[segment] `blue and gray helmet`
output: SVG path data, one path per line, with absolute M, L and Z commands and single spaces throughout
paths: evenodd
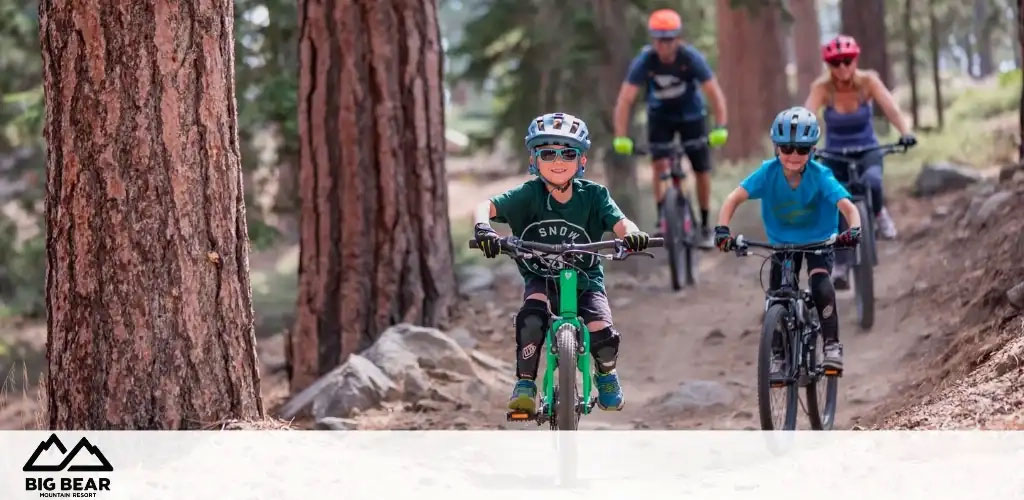
M 586 124 L 582 119 L 566 113 L 549 113 L 537 117 L 530 124 L 524 140 L 527 150 L 531 151 L 539 145 L 560 145 L 576 148 L 585 153 L 590 147 L 589 132 Z
M 524 139 L 527 150 L 532 154 L 535 147 L 546 145 L 559 145 L 576 148 L 585 153 L 591 145 L 588 128 L 585 122 L 581 119 L 572 115 L 558 112 L 559 113 L 550 113 L 539 116 L 532 121 L 528 128 L 527 134 Z M 534 175 L 540 175 L 539 170 L 531 157 L 529 172 Z M 581 163 L 576 174 L 577 178 L 583 177 L 585 170 L 585 165 Z
M 784 110 L 778 114 L 771 125 L 771 141 L 777 145 L 782 144 L 791 144 L 805 146 L 812 146 L 818 143 L 821 133 L 815 114 L 806 108 L 797 106 Z

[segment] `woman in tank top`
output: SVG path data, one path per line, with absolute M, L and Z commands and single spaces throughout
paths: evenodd
M 824 45 L 822 52 L 824 61 L 828 64 L 828 72 L 813 83 L 804 106 L 815 112 L 824 107 L 823 119 L 825 126 L 825 150 L 874 146 L 878 143 L 872 124 L 873 103 L 877 103 L 901 135 L 899 143 L 911 146 L 917 143 L 895 100 L 875 71 L 857 69 L 857 62 L 860 50 L 856 42 L 852 37 L 841 35 Z M 860 173 L 872 192 L 873 208 L 880 236 L 893 240 L 897 233 L 894 223 L 884 205 L 882 178 L 882 157 L 875 152 L 860 155 L 865 161 L 860 166 Z M 837 289 L 848 288 L 847 272 L 849 268 L 847 252 L 839 252 L 833 274 Z M 833 172 L 839 181 L 845 183 L 847 179 L 845 166 L 823 161 Z

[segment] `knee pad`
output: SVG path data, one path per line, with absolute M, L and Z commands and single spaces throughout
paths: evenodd
M 822 322 L 828 321 L 835 317 L 836 313 L 835 308 L 835 290 L 828 273 L 815 273 L 810 276 L 811 294 L 818 311 Z
M 610 326 L 603 329 L 590 333 L 590 351 L 600 371 L 606 373 L 615 368 L 620 340 L 620 334 L 612 327 Z
M 516 315 L 514 321 L 514 326 L 516 333 L 516 353 L 517 377 L 522 378 L 535 379 L 537 372 L 545 334 L 550 322 L 550 313 L 547 305 L 543 300 L 529 299 L 524 302 L 523 306 Z

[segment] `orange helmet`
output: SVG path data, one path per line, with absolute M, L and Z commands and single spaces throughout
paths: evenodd
M 653 12 L 650 17 L 648 23 L 649 33 L 652 38 L 673 38 L 678 37 L 681 33 L 682 23 L 680 15 L 676 11 L 669 9 L 660 9 Z

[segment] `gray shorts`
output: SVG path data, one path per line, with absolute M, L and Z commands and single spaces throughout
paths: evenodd
M 585 290 L 578 294 L 577 307 L 577 313 L 582 319 L 585 324 L 597 321 L 602 321 L 613 325 L 612 316 L 607 295 L 602 291 Z M 526 282 L 523 298 L 524 302 L 531 294 L 542 293 L 547 296 L 552 314 L 557 315 L 559 307 L 559 298 L 557 281 L 537 278 Z

